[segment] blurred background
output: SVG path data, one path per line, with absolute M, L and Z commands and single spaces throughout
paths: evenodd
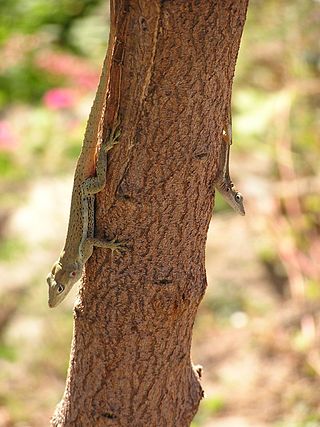
M 209 286 L 196 320 L 193 343 L 193 361 L 204 366 L 203 386 L 207 394 L 191 427 L 313 427 L 320 426 L 320 362 L 319 339 L 320 273 L 320 140 L 320 2 L 315 0 L 251 0 L 236 71 L 233 96 L 233 142 L 231 156 L 232 178 L 246 198 L 247 217 L 236 216 L 217 195 L 214 219 L 209 231 L 207 247 L 207 270 Z M 45 427 L 64 389 L 72 332 L 72 310 L 75 292 L 56 310 L 48 310 L 45 278 L 64 241 L 69 209 L 73 171 L 97 84 L 108 37 L 108 8 L 105 0 L 0 0 L 0 34 L 1 52 L 0 75 L 0 330 L 0 427 Z

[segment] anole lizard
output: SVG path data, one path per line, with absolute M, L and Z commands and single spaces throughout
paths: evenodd
M 76 282 L 81 278 L 84 265 L 93 253 L 94 246 L 118 251 L 122 250 L 123 246 L 114 240 L 110 241 L 102 240 L 94 237 L 94 216 L 95 194 L 99 192 L 104 188 L 106 180 L 107 154 L 119 140 L 120 133 L 117 125 L 111 130 L 109 138 L 106 143 L 101 143 L 95 167 L 94 162 L 105 100 L 107 91 L 108 81 L 107 76 L 108 72 L 107 55 L 106 55 L 97 91 L 88 120 L 81 152 L 78 160 L 75 172 L 67 236 L 64 248 L 48 276 L 47 281 L 49 288 L 49 298 L 48 303 L 49 307 L 54 307 L 62 302 Z
M 218 190 L 225 200 L 235 211 L 241 215 L 245 215 L 245 212 L 242 194 L 235 189 L 232 181 L 230 177 L 229 167 L 230 147 L 232 143 L 232 131 L 231 120 L 225 127 L 223 134 L 223 140 L 226 145 L 224 153 L 224 160 L 223 169 L 219 180 L 215 184 L 216 189 Z

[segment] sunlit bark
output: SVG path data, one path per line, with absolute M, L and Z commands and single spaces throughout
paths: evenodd
M 247 7 L 247 0 L 177 0 L 173 1 L 147 0 L 123 0 L 111 5 L 111 40 L 116 48 L 110 61 L 111 67 L 109 95 L 106 102 L 105 136 L 119 110 L 122 132 L 119 145 L 110 153 L 106 188 L 97 196 L 97 235 L 127 241 L 128 249 L 124 255 L 112 255 L 106 250 L 96 248 L 86 267 L 86 273 L 74 313 L 75 321 L 70 366 L 65 394 L 52 419 L 52 426 L 115 426 L 182 427 L 190 425 L 203 394 L 198 377 L 190 361 L 192 328 L 197 310 L 206 288 L 205 257 L 205 243 L 213 202 L 213 182 L 222 165 L 222 129 L 230 99 L 232 79 Z

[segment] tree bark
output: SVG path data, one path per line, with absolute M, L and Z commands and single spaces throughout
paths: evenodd
M 190 356 L 192 329 L 197 309 L 206 289 L 205 254 L 206 236 L 211 216 L 214 195 L 213 186 L 215 178 L 222 168 L 222 130 L 229 106 L 234 70 L 247 7 L 247 0 L 128 0 L 112 1 L 111 10 L 110 82 L 106 106 L 104 137 L 108 136 L 109 129 L 119 111 L 122 132 L 119 144 L 110 152 L 106 187 L 97 197 L 96 216 L 96 232 L 99 237 L 117 238 L 127 242 L 128 250 L 124 254 L 112 256 L 107 250 L 96 249 L 87 264 L 80 295 L 74 310 L 74 332 L 68 376 L 65 393 L 52 419 L 52 426 L 186 427 L 190 425 L 203 394 L 197 373 L 192 367 Z

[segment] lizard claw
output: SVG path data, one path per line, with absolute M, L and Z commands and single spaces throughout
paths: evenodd
M 119 143 L 119 139 L 115 139 L 112 137 L 111 136 L 108 142 L 105 147 L 106 148 L 106 152 L 110 151 L 113 147 L 114 146 L 118 144 Z
M 116 127 L 113 128 L 110 135 L 109 140 L 106 145 L 106 152 L 107 152 L 113 148 L 113 146 L 117 145 L 119 143 L 119 139 L 121 134 L 121 130 L 119 128 L 117 123 Z
M 120 123 L 120 117 L 118 117 L 115 122 L 113 127 L 111 131 L 111 139 L 118 140 L 121 134 Z
M 121 133 L 121 131 L 119 127 L 118 127 L 113 131 L 112 135 L 112 139 L 118 141 L 120 137 Z
M 116 237 L 110 241 L 110 248 L 112 252 L 113 255 L 113 253 L 117 254 L 121 254 L 121 253 L 126 251 L 127 249 L 126 244 L 122 242 L 118 242 Z

